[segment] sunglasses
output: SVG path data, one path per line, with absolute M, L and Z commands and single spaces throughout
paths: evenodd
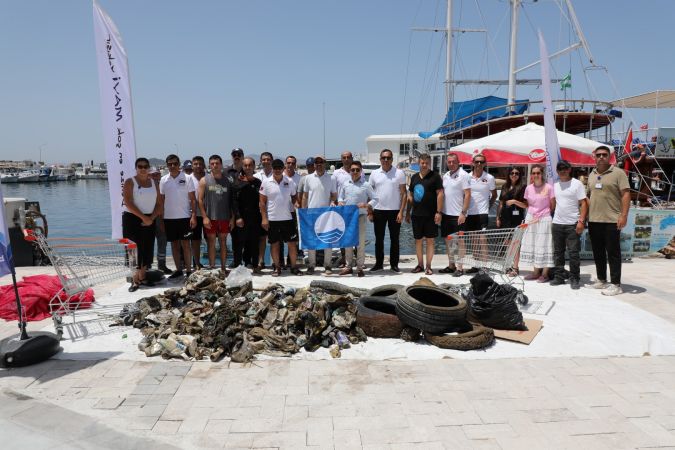
M 518 172 L 511 172 L 510 175 L 513 175 L 520 176 L 520 173 Z
M 137 169 L 145 169 L 145 170 L 149 169 L 149 165 L 136 165 Z
M 361 172 L 361 169 L 359 168 L 353 168 L 349 170 L 353 173 L 356 173 Z
M 169 162 L 168 161 L 167 166 L 178 166 L 181 164 L 178 162 Z
M 380 159 L 386 161 L 394 159 L 391 157 L 386 157 L 382 156 L 384 157 L 380 157 Z
M 474 164 L 486 164 L 486 162 L 484 161 L 474 161 Z

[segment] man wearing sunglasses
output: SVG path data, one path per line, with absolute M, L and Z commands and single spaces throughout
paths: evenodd
M 377 198 L 377 202 L 374 206 L 373 219 L 375 235 L 375 249 L 376 263 L 369 271 L 375 272 L 383 269 L 384 259 L 384 241 L 385 227 L 389 228 L 390 244 L 390 266 L 392 271 L 400 273 L 399 265 L 399 238 L 401 224 L 403 220 L 407 197 L 406 190 L 406 178 L 403 171 L 393 166 L 393 152 L 388 149 L 383 149 L 380 153 L 381 167 L 370 174 L 369 182 Z
M 596 148 L 593 153 L 596 163 L 596 168 L 590 173 L 587 184 L 586 191 L 589 201 L 588 227 L 596 269 L 597 281 L 590 285 L 589 288 L 602 289 L 602 295 L 617 295 L 622 293 L 621 284 L 621 262 L 620 237 L 621 229 L 625 227 L 630 205 L 630 191 L 628 179 L 624 171 L 610 164 L 610 149 L 603 145 Z M 609 263 L 610 275 L 610 284 L 607 283 L 607 263 Z
M 559 179 L 554 185 L 554 196 L 553 202 L 554 212 L 551 228 L 553 242 L 555 271 L 554 278 L 550 284 L 554 286 L 564 284 L 565 251 L 569 252 L 570 284 L 572 289 L 580 289 L 580 236 L 583 232 L 588 208 L 584 186 L 580 181 L 571 177 L 572 166 L 567 160 L 560 160 L 556 167 Z

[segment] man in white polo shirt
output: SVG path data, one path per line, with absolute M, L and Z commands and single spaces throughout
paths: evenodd
M 441 235 L 445 237 L 463 230 L 468 213 L 471 197 L 470 180 L 471 176 L 461 168 L 458 155 L 455 153 L 448 153 L 447 158 L 448 171 L 442 178 L 444 193 L 444 203 L 442 211 L 441 228 Z M 462 268 L 460 264 L 455 264 L 454 256 L 450 252 L 450 241 L 446 240 L 446 252 L 448 256 L 448 266 L 440 270 L 439 273 L 450 274 L 459 271 L 462 275 Z M 460 254 L 463 248 L 459 248 Z M 460 245 L 464 244 L 460 241 Z
M 274 266 L 272 275 L 276 277 L 281 275 L 280 243 L 285 241 L 288 245 L 291 265 L 291 272 L 296 275 L 302 275 L 297 266 L 297 247 L 298 235 L 297 230 L 294 226 L 291 214 L 291 207 L 296 201 L 297 188 L 294 182 L 283 174 L 284 164 L 282 160 L 277 159 L 272 162 L 273 175 L 262 183 L 260 190 L 260 210 L 262 218 L 261 227 L 267 231 L 270 244 L 272 257 Z
M 393 152 L 388 149 L 383 149 L 380 153 L 381 167 L 372 172 L 369 179 L 369 183 L 374 190 L 377 201 L 373 208 L 373 218 L 375 237 L 375 249 L 376 263 L 369 271 L 375 272 L 383 269 L 384 259 L 384 241 L 385 227 L 389 228 L 390 244 L 390 266 L 392 271 L 400 273 L 399 265 L 399 241 L 400 229 L 404 216 L 407 199 L 405 175 L 403 171 L 393 166 Z
M 196 226 L 197 222 L 196 215 L 196 206 L 195 187 L 191 177 L 180 171 L 180 160 L 178 156 L 171 154 L 165 159 L 170 173 L 161 178 L 159 186 L 161 200 L 163 207 L 163 220 L 167 239 L 171 244 L 172 254 L 176 269 L 168 278 L 176 278 L 183 275 L 183 261 L 185 264 L 186 275 L 190 275 L 191 249 L 191 241 L 192 231 Z M 182 261 L 180 255 L 182 249 Z
M 304 208 L 312 208 L 327 207 L 331 205 L 335 205 L 337 200 L 337 190 L 335 180 L 326 172 L 324 156 L 319 155 L 314 157 L 315 167 L 315 172 L 306 176 L 304 180 L 302 206 Z M 307 274 L 314 274 L 316 263 L 316 250 L 308 250 L 308 265 Z M 332 274 L 331 253 L 330 248 L 325 250 L 324 259 L 325 275 Z
M 559 160 L 556 168 L 560 179 L 554 185 L 555 198 L 553 202 L 554 212 L 551 228 L 554 250 L 554 258 L 555 270 L 554 277 L 550 284 L 554 286 L 564 284 L 565 249 L 569 253 L 570 285 L 572 289 L 580 289 L 580 236 L 583 231 L 588 209 L 585 188 L 580 181 L 571 177 L 572 166 L 567 160 Z
M 488 217 L 489 211 L 497 196 L 495 178 L 485 170 L 487 162 L 486 157 L 482 154 L 478 154 L 473 157 L 473 170 L 471 174 L 470 181 L 471 196 L 466 226 L 466 231 L 475 231 L 487 229 L 488 225 Z M 476 259 L 483 260 L 487 260 L 487 243 L 484 236 L 480 236 L 477 242 L 471 242 Z M 480 268 L 474 267 L 466 271 L 466 273 L 476 273 Z
M 339 193 L 344 185 L 352 180 L 352 177 L 350 171 L 351 165 L 353 161 L 353 156 L 350 151 L 346 151 L 341 154 L 341 160 L 342 166 L 338 169 L 335 170 L 332 176 L 336 183 L 336 187 Z M 361 173 L 360 179 L 363 183 L 365 180 L 365 175 Z

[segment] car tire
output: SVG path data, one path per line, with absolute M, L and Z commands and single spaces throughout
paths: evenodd
M 464 351 L 482 349 L 491 346 L 494 342 L 494 333 L 493 329 L 477 324 L 468 323 L 466 327 L 458 330 L 460 334 L 454 335 L 448 335 L 429 333 L 425 332 L 424 337 L 430 343 L 440 348 L 458 350 Z
M 399 291 L 396 304 L 396 312 L 400 320 L 407 325 L 431 333 L 443 333 L 453 328 L 460 328 L 466 326 L 467 302 L 459 295 L 436 287 L 424 286 L 407 286 Z
M 378 286 L 369 291 L 367 295 L 377 297 L 396 297 L 399 290 L 403 288 L 404 286 L 400 284 L 388 284 L 384 285 Z
M 390 297 L 365 296 L 358 298 L 357 305 L 357 326 L 363 330 L 367 336 L 379 338 L 397 338 L 401 335 L 404 325 L 396 315 L 396 300 Z

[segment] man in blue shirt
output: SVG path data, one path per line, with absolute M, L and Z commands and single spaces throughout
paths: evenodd
M 357 277 L 364 277 L 365 246 L 366 216 L 372 221 L 373 213 L 371 205 L 367 202 L 376 200 L 374 191 L 371 185 L 365 182 L 362 178 L 362 165 L 360 161 L 352 161 L 350 168 L 351 179 L 343 183 L 339 191 L 338 200 L 338 205 L 357 205 L 359 208 L 359 218 L 358 222 L 359 232 L 359 243 L 357 249 Z M 345 249 L 346 267 L 340 272 L 340 276 L 353 274 L 352 264 L 353 256 L 353 247 L 349 247 Z

